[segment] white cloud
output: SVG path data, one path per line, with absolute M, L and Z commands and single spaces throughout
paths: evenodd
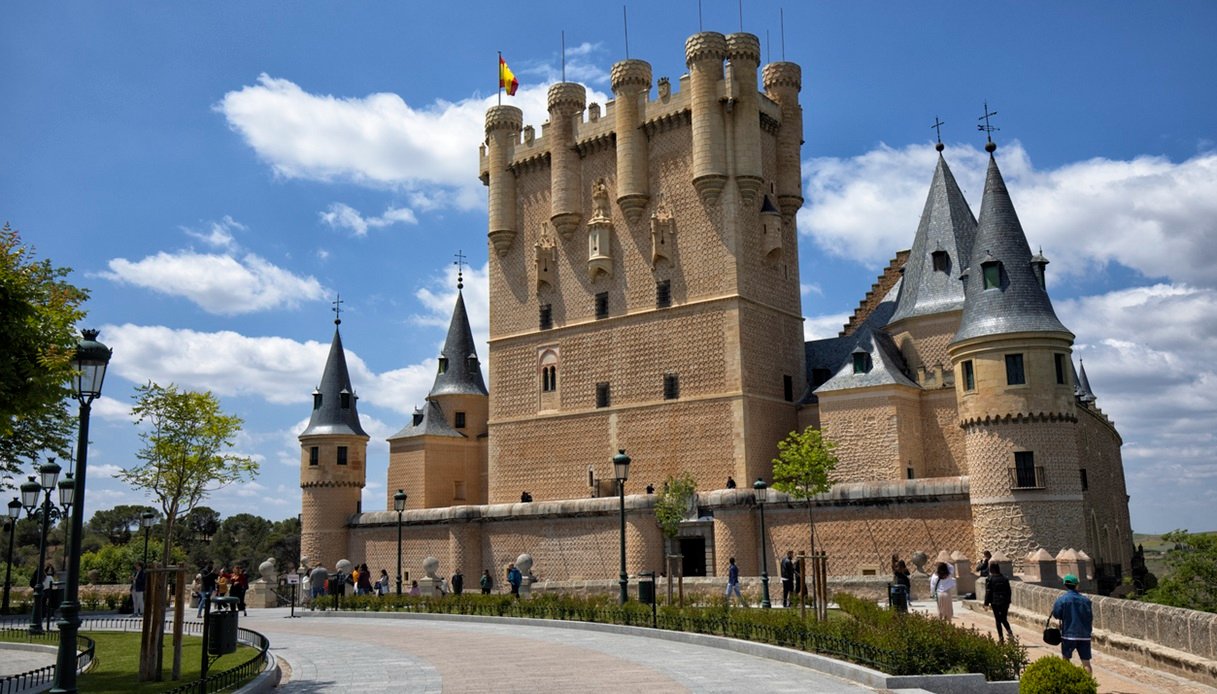
M 188 299 L 210 314 L 234 315 L 284 307 L 295 307 L 302 301 L 321 299 L 327 292 L 316 278 L 298 276 L 251 253 L 239 259 L 229 255 L 202 254 L 191 251 L 181 251 L 176 253 L 161 252 L 138 261 L 116 258 L 108 262 L 109 271 L 100 273 L 101 277 L 120 283 L 146 288 L 164 294 Z
M 417 224 L 417 219 L 412 209 L 404 208 L 390 207 L 380 216 L 365 217 L 357 210 L 343 203 L 337 202 L 330 204 L 327 210 L 319 213 L 320 219 L 332 228 L 348 228 L 358 236 L 366 236 L 369 228 L 381 228 L 400 223 L 409 224 Z
M 850 318 L 851 314 L 843 313 L 804 317 L 804 339 L 809 341 L 837 337 Z
M 498 95 L 476 96 L 455 102 L 439 101 L 419 107 L 409 105 L 396 94 L 376 93 L 361 98 L 311 94 L 289 80 L 261 74 L 255 83 L 227 93 L 214 107 L 279 176 L 322 181 L 348 181 L 372 187 L 407 190 L 413 205 L 422 210 L 429 205 L 471 209 L 485 205 L 484 188 L 476 176 L 478 150 L 475 144 L 484 140 L 484 112 L 497 102 Z M 524 81 L 516 96 L 505 101 L 524 110 L 525 122 L 538 126 L 546 120 L 546 92 L 549 84 Z M 589 73 L 579 72 L 577 60 L 568 64 L 568 78 Z M 588 101 L 606 102 L 605 93 L 592 91 Z
M 233 232 L 248 230 L 245 226 L 235 220 L 230 216 L 225 215 L 219 222 L 210 222 L 204 230 L 198 230 L 186 227 L 181 227 L 187 235 L 202 241 L 209 246 L 220 249 L 231 250 L 237 246 Z
M 1217 250 L 1217 153 L 1206 152 L 1180 163 L 1148 156 L 1126 161 L 1094 159 L 1049 170 L 1035 170 L 1025 149 L 1017 141 L 999 149 L 998 162 L 1032 247 L 1043 247 L 1051 262 L 1050 274 L 1081 278 L 1109 263 L 1119 263 L 1152 278 L 1166 278 L 1206 286 L 1215 286 L 1209 260 Z M 926 145 L 911 145 L 899 150 L 885 145 L 856 157 L 811 159 L 805 166 L 808 205 L 799 211 L 799 229 L 829 254 L 858 260 L 875 269 L 885 264 L 895 250 L 910 247 L 932 176 L 936 154 Z M 970 147 L 950 147 L 944 155 L 977 215 L 988 156 Z

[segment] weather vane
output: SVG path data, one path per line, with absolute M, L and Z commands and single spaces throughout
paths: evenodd
M 458 265 L 458 290 L 463 288 L 463 264 L 466 257 L 461 250 L 458 249 L 458 252 L 454 256 L 456 260 L 454 264 Z
M 936 151 L 942 152 L 944 148 L 941 138 L 941 126 L 946 124 L 940 120 L 936 115 L 935 118 L 935 123 L 931 127 L 937 131 L 937 138 Z
M 986 100 L 984 103 L 984 115 L 978 118 L 978 120 L 983 120 L 985 124 L 977 126 L 979 131 L 986 132 L 987 140 L 985 147 L 986 151 L 991 153 L 996 150 L 996 145 L 992 140 L 991 133 L 1000 129 L 990 124 L 990 117 L 997 115 L 996 111 L 990 111 Z
M 340 297 L 340 294 L 336 294 L 336 299 L 332 303 L 333 307 L 332 309 L 335 314 L 335 319 L 334 321 L 335 325 L 339 325 L 341 321 L 340 317 L 341 305 L 343 302 Z

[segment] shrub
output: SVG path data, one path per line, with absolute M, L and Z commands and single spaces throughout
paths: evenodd
M 1020 694 L 1094 694 L 1098 691 L 1097 682 L 1090 673 L 1057 656 L 1045 656 L 1035 661 L 1025 669 L 1020 680 L 1019 690 Z

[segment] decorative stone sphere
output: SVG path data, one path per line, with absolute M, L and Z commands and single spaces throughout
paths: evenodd
M 912 562 L 920 574 L 921 573 L 925 573 L 925 565 L 928 560 L 928 557 L 926 553 L 921 551 L 917 551 L 912 554 L 911 558 Z
M 517 568 L 522 574 L 526 576 L 530 574 L 534 561 L 531 555 L 527 553 L 522 553 L 517 558 L 515 563 Z
M 336 566 L 336 570 L 344 574 L 350 574 L 352 570 L 353 566 L 351 562 L 346 559 L 342 559 L 337 562 Z
M 270 557 L 259 565 L 259 572 L 263 580 L 268 581 L 273 581 L 275 578 L 275 561 L 273 557 Z
M 423 562 L 423 569 L 427 578 L 433 579 L 437 578 L 437 571 L 439 567 L 439 560 L 432 556 L 427 556 Z

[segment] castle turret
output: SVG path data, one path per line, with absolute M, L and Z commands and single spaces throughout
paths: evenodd
M 759 109 L 757 83 L 757 71 L 760 60 L 760 39 L 751 33 L 733 33 L 726 37 L 727 47 L 730 64 L 734 154 L 733 160 L 736 183 L 745 209 L 752 206 L 763 182 L 762 173 L 761 132 L 757 125 L 759 118 Z
M 495 251 L 502 257 L 511 246 L 518 231 L 515 174 L 509 170 L 523 125 L 523 113 L 518 107 L 501 105 L 488 109 L 485 120 L 488 167 L 486 183 L 489 187 L 489 239 Z
M 644 61 L 627 59 L 613 64 L 611 72 L 611 83 L 615 98 L 616 158 L 617 170 L 617 203 L 628 221 L 633 224 L 640 219 L 650 198 L 649 189 L 647 138 L 641 129 L 642 113 L 651 84 L 652 72 L 650 64 Z
M 778 201 L 784 217 L 791 221 L 803 203 L 800 153 L 803 140 L 803 117 L 798 98 L 801 87 L 801 69 L 797 64 L 789 62 L 777 62 L 766 65 L 762 71 L 762 81 L 768 96 L 781 107 L 781 123 L 777 136 L 777 187 Z
M 687 65 L 690 71 L 692 136 L 693 184 L 704 204 L 711 205 L 717 201 L 727 181 L 724 122 L 719 90 L 724 77 L 723 62 L 727 53 L 727 39 L 719 32 L 701 32 L 688 38 L 685 45 Z
M 960 325 L 948 349 L 955 373 L 955 388 L 968 465 L 977 547 L 1018 557 L 1041 546 L 1050 552 L 1086 545 L 1077 445 L 1074 388 L 1068 376 L 1073 336 L 1057 318 L 995 159 L 991 154 L 977 232 L 970 260 L 964 270 L 964 304 Z
M 361 496 L 366 480 L 366 448 L 369 437 L 362 428 L 356 406 L 357 400 L 349 375 L 339 329 L 336 328 L 320 385 L 313 391 L 313 410 L 308 426 L 300 435 L 302 504 L 301 523 L 301 556 L 307 556 L 312 564 L 320 564 L 332 569 L 347 553 L 349 516 L 361 512 Z
M 547 100 L 551 123 L 545 137 L 549 143 L 551 182 L 551 224 L 565 239 L 569 239 L 578 226 L 582 218 L 582 180 L 580 159 L 575 147 L 575 125 L 586 106 L 586 88 L 581 84 L 569 82 L 558 82 L 549 87 Z

